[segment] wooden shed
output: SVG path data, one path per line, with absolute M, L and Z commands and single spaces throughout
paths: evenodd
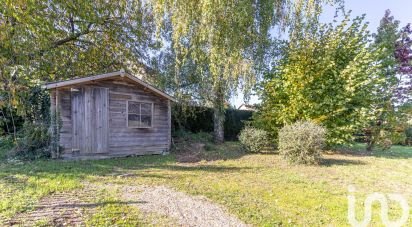
M 63 148 L 61 157 L 66 158 L 99 158 L 134 155 L 155 154 L 161 154 L 169 150 L 171 139 L 171 101 L 175 100 L 167 94 L 125 71 L 121 71 L 58 82 L 46 84 L 45 88 L 50 90 L 52 112 L 57 110 L 61 119 L 60 144 Z

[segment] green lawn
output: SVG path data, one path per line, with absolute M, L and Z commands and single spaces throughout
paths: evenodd
M 402 193 L 408 200 L 412 208 L 412 147 L 393 147 L 389 152 L 377 152 L 368 156 L 361 155 L 362 145 L 357 145 L 352 149 L 360 152 L 340 154 L 330 152 L 326 154 L 320 166 L 290 166 L 275 154 L 244 154 L 236 142 L 228 142 L 221 146 L 208 145 L 205 153 L 201 154 L 202 161 L 190 163 L 179 163 L 177 155 L 135 157 L 118 159 L 91 161 L 44 161 L 5 163 L 0 163 L 0 216 L 11 217 L 17 213 L 32 209 L 38 200 L 55 192 L 75 190 L 82 186 L 81 182 L 89 182 L 96 185 L 104 183 L 131 185 L 166 185 L 193 195 L 203 195 L 227 208 L 234 215 L 245 222 L 260 226 L 287 225 L 297 225 L 318 226 L 330 224 L 334 226 L 347 226 L 347 207 L 348 185 L 356 186 L 357 205 L 360 215 L 363 208 L 362 202 L 369 193 L 375 192 L 390 193 Z M 88 221 L 89 225 L 131 224 L 145 223 L 144 217 L 140 216 L 138 210 L 126 204 L 108 203 L 99 207 L 98 212 L 90 216 Z M 399 207 L 393 202 L 390 206 L 390 218 L 399 217 Z M 96 199 L 116 201 L 116 192 L 109 195 L 101 195 Z M 373 217 L 373 225 L 381 225 L 377 205 Z M 129 177 L 117 177 L 123 174 L 129 174 Z M 409 224 L 412 224 L 412 214 L 409 219 Z M 123 218 L 119 219 L 119 213 Z

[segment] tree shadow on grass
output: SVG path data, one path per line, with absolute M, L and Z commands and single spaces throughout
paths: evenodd
M 343 146 L 335 147 L 334 149 L 335 153 L 337 153 L 343 155 L 359 157 L 374 157 L 390 159 L 412 159 L 412 147 L 402 146 L 394 146 L 389 150 L 383 150 L 376 148 L 374 151 L 370 152 L 366 151 L 365 145 L 363 144 L 356 144 L 352 146 Z
M 320 162 L 320 165 L 329 167 L 332 166 L 340 166 L 357 165 L 365 165 L 366 163 L 362 161 L 358 160 L 339 159 L 334 158 L 322 158 Z
M 173 171 L 183 171 L 188 172 L 186 171 L 192 172 L 192 171 L 213 172 L 237 172 L 245 170 L 255 169 L 256 168 L 248 167 L 238 167 L 230 166 L 210 165 L 189 165 L 191 166 L 183 165 L 166 165 L 164 166 L 160 166 L 157 168 Z
M 228 142 L 217 145 L 210 143 L 204 144 L 202 150 L 185 149 L 178 151 L 166 156 L 160 155 L 139 156 L 96 160 L 79 160 L 75 161 L 55 160 L 43 160 L 14 163 L 0 163 L 0 181 L 7 183 L 13 183 L 6 177 L 17 175 L 30 177 L 31 176 L 43 178 L 52 178 L 57 177 L 62 178 L 85 179 L 91 176 L 114 176 L 135 174 L 138 177 L 150 173 L 138 170 L 161 170 L 181 172 L 235 172 L 250 169 L 246 167 L 226 166 L 213 163 L 204 163 L 203 161 L 208 162 L 222 160 L 232 160 L 240 158 L 248 154 L 241 148 L 240 143 L 232 142 Z M 162 178 L 161 174 L 147 177 L 153 177 Z M 197 146 L 189 146 L 190 149 Z
M 31 209 L 22 211 L 13 215 L 14 216 L 3 220 L 4 224 L 11 226 L 37 226 L 38 221 L 50 219 L 51 223 L 43 226 L 85 226 L 81 223 L 84 221 L 84 214 L 97 212 L 97 209 L 110 205 L 131 205 L 148 203 L 145 201 L 135 201 L 131 200 L 121 201 L 88 202 L 69 197 L 65 198 L 59 197 L 53 199 L 53 195 L 50 197 L 45 197 L 39 205 L 34 205 Z
M 128 173 L 133 172 L 137 177 L 144 176 L 145 172 L 141 172 L 138 170 L 161 170 L 181 172 L 237 172 L 251 169 L 248 167 L 224 166 L 223 165 L 192 163 L 177 163 L 174 155 L 165 156 L 157 155 L 151 156 L 144 156 L 121 158 L 117 158 L 101 160 L 71 161 L 55 161 L 51 160 L 45 161 L 33 161 L 18 165 L 0 165 L 0 181 L 7 183 L 13 183 L 10 177 L 15 175 L 26 176 L 31 176 L 49 178 L 59 177 L 63 176 L 68 178 L 81 179 L 85 179 L 89 176 L 100 176 L 104 177 L 111 176 L 132 176 Z M 155 177 L 164 178 L 168 178 L 157 174 Z
M 233 160 L 238 159 L 248 154 L 242 148 L 239 143 L 230 142 L 226 142 L 218 145 L 210 143 L 206 143 L 200 144 L 201 143 L 186 144 L 172 153 L 175 155 L 177 163 L 197 163 L 203 161 L 217 161 L 222 160 L 224 161 L 229 160 Z
M 200 152 L 183 152 L 177 153 L 175 154 L 177 163 L 197 163 L 202 161 L 206 161 L 208 162 L 213 161 L 217 161 L 221 160 L 224 161 L 229 160 L 238 159 L 248 154 L 244 153 L 246 152 L 239 151 L 235 151 L 230 153 L 228 152 L 215 152 L 204 151 Z
M 108 205 L 126 205 L 141 204 L 148 203 L 145 201 L 104 201 L 106 202 L 88 203 L 83 202 L 81 203 L 70 203 L 43 205 L 34 206 L 34 209 L 47 209 L 66 208 L 91 208 L 100 207 Z
M 373 151 L 372 156 L 383 158 L 392 159 L 412 159 L 412 147 L 408 148 L 411 150 L 407 151 L 397 151 L 399 150 L 383 151 L 374 152 Z

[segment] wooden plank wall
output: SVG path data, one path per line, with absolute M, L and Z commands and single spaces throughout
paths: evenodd
M 97 85 L 109 88 L 109 149 L 110 153 L 135 153 L 139 154 L 156 153 L 160 153 L 168 149 L 169 140 L 170 126 L 168 115 L 168 100 L 160 97 L 154 94 L 149 91 L 145 91 L 143 87 L 135 84 L 125 77 L 124 80 L 110 80 L 97 82 Z M 154 106 L 153 111 L 152 128 L 127 128 L 127 117 L 126 102 L 129 100 L 148 102 L 153 102 Z
M 72 127 L 71 106 L 71 94 L 70 89 L 58 89 L 58 105 L 62 126 L 61 124 L 60 135 L 60 144 L 64 149 L 64 151 L 71 150 L 72 146 Z
M 83 88 L 76 88 L 79 90 L 71 93 L 72 109 L 72 148 L 76 150 L 80 150 L 84 149 L 83 147 L 85 135 L 85 128 L 84 115 L 85 108 L 83 94 L 84 93 Z
M 170 143 L 170 132 L 171 128 L 170 121 L 170 105 L 168 100 L 153 93 L 142 86 L 138 85 L 126 78 L 119 78 L 93 82 L 76 87 L 90 86 L 109 88 L 109 98 L 108 103 L 109 107 L 108 120 L 108 126 L 109 130 L 108 137 L 100 138 L 103 140 L 108 140 L 108 154 L 114 156 L 133 154 L 159 154 L 169 149 Z M 62 122 L 62 127 L 60 133 L 60 143 L 66 153 L 71 153 L 71 149 L 80 145 L 82 141 L 74 140 L 72 145 L 73 133 L 78 133 L 80 140 L 85 138 L 85 122 L 72 122 L 72 114 L 79 112 L 88 111 L 84 108 L 72 109 L 71 103 L 71 99 L 76 97 L 71 94 L 70 88 L 60 89 L 59 90 L 59 105 Z M 154 106 L 152 124 L 152 128 L 127 128 L 127 122 L 126 102 L 129 100 L 147 102 L 153 102 Z M 81 154 L 85 152 L 80 151 Z
M 93 89 L 93 95 L 95 99 L 94 105 L 96 113 L 95 124 L 95 128 L 98 133 L 95 136 L 94 143 L 97 148 L 97 152 L 102 153 L 108 151 L 109 131 L 109 99 L 108 88 L 101 88 L 97 89 Z
M 108 116 L 109 118 L 108 109 L 108 88 L 102 87 L 86 86 L 84 89 L 85 114 L 83 119 L 84 121 L 85 139 L 82 152 L 87 153 L 108 153 L 108 133 L 109 135 L 108 126 Z

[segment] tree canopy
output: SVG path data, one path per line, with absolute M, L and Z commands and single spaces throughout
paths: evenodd
M 212 106 L 215 110 L 215 138 L 218 142 L 223 140 L 224 103 L 240 87 L 247 93 L 255 83 L 262 67 L 265 63 L 264 59 L 268 46 L 271 42 L 271 33 L 276 25 L 282 27 L 301 17 L 317 17 L 321 6 L 324 2 L 332 3 L 337 1 L 315 1 L 263 0 L 255 1 L 243 0 L 239 1 L 227 0 L 223 1 L 195 0 L 153 0 L 154 14 L 160 30 L 170 29 L 170 36 L 175 58 L 174 79 L 177 88 L 176 95 L 183 96 L 187 92 L 192 96 L 199 97 L 198 101 L 204 104 Z
M 267 74 L 262 87 L 262 108 L 259 118 L 263 126 L 274 134 L 284 125 L 300 120 L 310 120 L 323 125 L 328 129 L 328 144 L 335 144 L 343 143 L 351 139 L 354 133 L 366 124 L 373 101 L 373 96 L 377 94 L 375 84 L 379 81 L 376 73 L 379 66 L 376 62 L 378 51 L 369 46 L 370 35 L 363 16 L 351 19 L 348 13 L 338 25 L 318 23 L 315 27 L 304 22 L 299 22 L 294 30 L 290 32 L 289 40 L 284 50 L 284 55 L 272 73 Z
M 399 63 L 398 72 L 401 76 L 399 80 L 400 81 L 397 92 L 398 98 L 401 102 L 407 102 L 412 100 L 412 31 L 411 24 L 407 24 L 401 31 L 400 38 L 396 43 L 395 57 Z
M 0 109 L 9 115 L 13 113 L 24 117 L 27 112 L 27 99 L 32 93 L 31 87 L 52 80 L 59 80 L 123 68 L 136 71 L 150 67 L 150 51 L 156 42 L 153 38 L 154 25 L 150 8 L 139 1 L 122 0 L 118 1 L 64 1 L 60 0 L 42 1 L 38 0 L 22 1 L 16 1 L 4 0 L 0 6 L 0 77 L 1 95 Z
M 374 95 L 374 99 L 370 113 L 370 124 L 364 131 L 368 145 L 367 149 L 371 151 L 375 145 L 381 143 L 390 137 L 394 130 L 397 124 L 395 106 L 398 100 L 396 95 L 399 83 L 399 79 L 397 74 L 398 68 L 398 62 L 395 56 L 396 43 L 400 37 L 399 26 L 400 22 L 394 19 L 389 9 L 387 10 L 380 22 L 380 25 L 377 29 L 377 33 L 372 35 L 374 39 L 372 45 L 377 50 L 379 50 L 376 61 L 379 65 L 379 69 L 377 71 L 378 80 L 375 85 L 378 91 Z

